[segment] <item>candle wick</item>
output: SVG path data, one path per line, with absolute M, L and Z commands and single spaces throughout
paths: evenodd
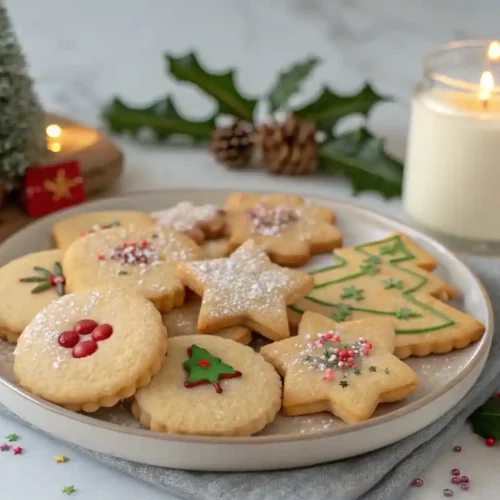
M 489 100 L 487 99 L 483 99 L 481 100 L 482 104 L 482 107 L 485 112 L 488 108 L 488 106 Z

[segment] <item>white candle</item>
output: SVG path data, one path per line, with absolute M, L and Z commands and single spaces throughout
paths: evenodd
M 455 90 L 452 85 L 430 86 L 416 93 L 412 102 L 412 116 L 405 168 L 404 197 L 405 210 L 412 220 L 433 231 L 453 238 L 489 242 L 500 242 L 500 97 L 496 92 L 494 79 L 491 71 L 483 71 L 480 79 L 475 85 L 464 81 L 459 90 Z M 490 44 L 490 55 L 492 47 L 499 48 Z

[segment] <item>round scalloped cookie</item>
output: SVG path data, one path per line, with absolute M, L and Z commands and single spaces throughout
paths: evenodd
M 68 248 L 71 243 L 79 238 L 83 235 L 96 232 L 105 229 L 121 226 L 131 226 L 142 227 L 154 224 L 154 219 L 150 214 L 134 211 L 122 210 L 124 211 L 113 211 L 91 212 L 75 215 L 62 220 L 55 224 L 52 229 L 52 233 L 53 239 L 57 247 L 64 250 Z
M 154 431 L 207 436 L 247 436 L 259 432 L 274 419 L 281 406 L 282 387 L 280 378 L 272 366 L 250 348 L 230 340 L 208 335 L 195 335 L 169 339 L 169 348 L 165 363 L 150 384 L 137 392 L 131 409 L 142 424 Z
M 120 227 L 86 235 L 73 242 L 64 255 L 63 266 L 68 291 L 72 292 L 103 285 L 114 286 L 124 286 L 134 289 L 153 302 L 162 313 L 184 304 L 184 287 L 176 274 L 176 264 L 181 261 L 189 261 L 203 259 L 203 252 L 190 238 L 176 231 L 156 226 L 149 226 L 144 228 L 128 227 Z
M 94 412 L 101 407 L 112 407 L 122 399 L 130 397 L 140 388 L 149 383 L 153 375 L 159 371 L 166 352 L 166 338 L 161 316 L 150 301 L 130 290 L 103 287 L 67 295 L 56 300 L 36 316 L 20 337 L 15 353 L 14 372 L 21 386 L 38 396 L 74 411 Z

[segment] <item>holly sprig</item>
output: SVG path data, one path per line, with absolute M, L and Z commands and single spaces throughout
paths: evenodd
M 52 272 L 44 267 L 36 266 L 32 269 L 40 274 L 37 276 L 30 276 L 22 278 L 19 281 L 23 283 L 38 283 L 31 291 L 32 294 L 40 293 L 49 289 L 55 287 L 58 295 L 62 297 L 65 293 L 65 280 L 60 262 L 55 262 L 53 268 Z
M 292 65 L 280 72 L 276 80 L 263 96 L 246 96 L 238 89 L 235 67 L 221 73 L 207 70 L 194 52 L 178 56 L 168 53 L 164 56 L 169 77 L 179 82 L 192 85 L 215 102 L 216 110 L 206 119 L 197 121 L 182 115 L 171 94 L 144 107 L 133 107 L 116 96 L 104 109 L 103 116 L 112 131 L 119 133 L 128 133 L 136 137 L 144 129 L 151 130 L 158 141 L 166 140 L 173 136 L 184 136 L 196 141 L 208 141 L 216 128 L 217 119 L 224 114 L 248 122 L 255 121 L 255 110 L 259 102 L 266 104 L 270 114 L 282 111 L 307 121 L 314 122 L 317 130 L 327 138 L 321 143 L 319 153 L 319 170 L 327 173 L 342 174 L 350 180 L 355 194 L 370 190 L 379 192 L 387 198 L 401 194 L 403 165 L 386 154 L 382 139 L 373 136 L 365 127 L 339 135 L 334 130 L 340 119 L 355 113 L 366 118 L 377 104 L 391 99 L 376 92 L 368 83 L 352 95 L 341 95 L 324 85 L 319 95 L 301 107 L 290 108 L 290 99 L 300 91 L 303 84 L 321 62 L 317 57 L 309 57 Z
M 468 420 L 471 424 L 474 432 L 485 439 L 489 438 L 493 438 L 497 441 L 500 441 L 500 397 L 496 395 L 487 400 L 484 404 L 474 411 Z

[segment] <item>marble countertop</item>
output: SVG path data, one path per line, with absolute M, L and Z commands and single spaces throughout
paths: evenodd
M 355 92 L 368 78 L 379 92 L 395 96 L 395 103 L 379 105 L 370 118 L 370 129 L 387 139 L 388 149 L 400 157 L 404 151 L 411 92 L 420 75 L 423 53 L 441 43 L 459 38 L 494 38 L 498 31 L 499 4 L 492 0 L 479 0 L 472 8 L 468 0 L 422 0 L 416 3 L 409 0 L 285 0 L 242 2 L 231 0 L 143 0 L 139 2 L 56 0 L 6 0 L 7 5 L 26 54 L 37 89 L 45 107 L 94 126 L 99 124 L 100 109 L 115 93 L 132 103 L 141 104 L 171 92 L 183 111 L 192 117 L 202 117 L 210 111 L 211 103 L 190 88 L 166 80 L 162 53 L 167 50 L 179 54 L 191 49 L 197 49 L 208 67 L 220 71 L 232 65 L 239 67 L 238 82 L 247 94 L 261 93 L 269 87 L 280 68 L 310 54 L 319 56 L 324 62 L 295 102 L 310 98 L 325 81 L 340 92 Z M 156 489 L 104 467 L 72 451 L 68 446 L 56 443 L 0 416 L 0 432 L 21 434 L 26 454 L 15 458 L 9 454 L 0 454 L 2 477 L 2 499 L 15 500 L 56 498 L 64 485 L 73 484 L 80 490 L 75 498 L 99 500 L 144 498 L 150 500 L 171 498 Z M 124 175 L 109 193 L 172 187 L 237 187 L 276 189 L 325 195 L 352 200 L 348 184 L 341 180 L 316 178 L 293 179 L 271 177 L 257 171 L 233 172 L 216 165 L 206 152 L 156 145 L 141 145 L 120 137 L 119 142 L 127 158 Z M 443 498 L 442 490 L 449 486 L 450 468 L 459 467 L 472 479 L 471 490 L 456 495 L 475 499 L 488 498 L 500 485 L 494 466 L 500 456 L 498 448 L 486 448 L 481 440 L 465 427 L 449 448 L 423 475 L 425 487 L 411 489 L 405 497 L 411 500 L 430 500 Z M 401 217 L 400 201 L 385 202 L 378 195 L 368 194 L 355 199 L 357 203 Z M 73 459 L 61 469 L 51 458 L 62 453 Z M 453 445 L 462 445 L 463 453 L 451 452 Z

